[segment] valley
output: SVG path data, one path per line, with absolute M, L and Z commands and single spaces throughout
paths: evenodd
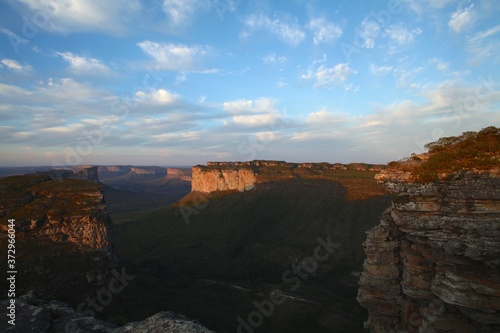
M 499 129 L 489 127 L 477 132 L 468 132 L 458 137 L 443 138 L 428 145 L 430 151 L 386 165 L 310 163 L 290 163 L 282 161 L 212 162 L 191 169 L 124 166 L 82 166 L 61 170 L 39 170 L 34 174 L 0 178 L 0 219 L 5 233 L 10 219 L 15 218 L 16 245 L 20 248 L 16 294 L 27 323 L 42 321 L 46 327 L 74 324 L 88 332 L 120 333 L 138 326 L 151 331 L 179 324 L 187 328 L 186 332 L 274 332 L 369 332 L 373 333 L 439 331 L 451 325 L 455 332 L 497 332 L 498 286 L 499 144 Z M 7 238 L 0 238 L 0 246 L 7 247 Z M 36 316 L 41 312 L 49 314 L 42 319 Z

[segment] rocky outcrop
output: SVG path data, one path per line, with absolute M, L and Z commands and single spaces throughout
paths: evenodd
M 87 166 L 83 167 L 75 167 L 73 171 L 75 173 L 67 178 L 86 180 L 94 182 L 99 182 L 98 171 L 98 167 L 94 166 Z
M 164 175 L 165 171 L 165 168 L 155 167 L 136 167 L 132 166 L 130 171 L 138 175 Z
M 325 162 L 317 163 L 290 163 L 285 161 L 263 160 L 255 160 L 249 161 L 242 162 L 238 161 L 234 162 L 207 162 L 207 167 L 258 167 L 256 168 L 265 167 L 283 167 L 293 169 L 297 168 L 314 169 L 344 170 L 351 169 L 349 170 L 368 171 L 379 171 L 385 169 L 385 165 L 376 164 L 356 163 L 345 164 L 337 163 L 333 163 L 333 164 Z
M 16 220 L 15 226 L 19 237 L 39 240 L 44 239 L 57 243 L 68 243 L 85 252 L 94 251 L 100 251 L 111 256 L 113 252 L 112 237 L 112 224 L 106 210 L 101 184 L 75 179 L 62 179 L 56 180 L 44 175 L 27 175 L 23 176 L 16 176 L 0 179 L 2 190 L 0 194 L 0 217 L 2 229 L 7 229 L 7 219 L 12 218 Z
M 63 168 L 58 168 L 46 171 L 40 171 L 36 173 L 50 176 L 53 180 L 72 179 L 77 179 L 90 181 L 95 182 L 99 182 L 98 167 L 92 166 L 78 166 L 71 169 Z
M 166 178 L 169 179 L 177 179 L 179 180 L 191 182 L 192 177 L 191 176 L 191 169 L 183 168 L 167 168 L 166 175 L 167 173 Z
M 171 312 L 161 312 L 148 318 L 143 321 L 130 323 L 120 327 L 112 323 L 104 321 L 88 316 L 83 316 L 77 312 L 65 303 L 57 301 L 50 301 L 48 302 L 40 300 L 31 292 L 16 299 L 15 300 L 15 326 L 8 323 L 8 319 L 10 300 L 6 300 L 0 301 L 0 314 L 3 319 L 0 323 L 0 331 L 7 332 L 40 333 L 63 333 L 74 332 L 97 333 L 119 333 L 132 332 L 136 333 L 159 332 L 202 333 L 210 333 L 213 332 L 205 328 L 195 321 L 191 320 L 184 316 Z
M 385 171 L 376 176 L 378 181 L 397 194 L 392 203 L 392 207 L 383 214 L 380 225 L 369 231 L 364 246 L 366 258 L 359 282 L 358 301 L 369 311 L 369 320 L 365 323 L 372 333 L 406 332 L 410 333 L 457 332 L 500 332 L 500 168 L 480 171 L 462 171 L 441 177 L 439 181 L 424 183 L 413 183 L 411 173 Z
M 227 191 L 236 190 L 241 192 L 253 189 L 255 185 L 256 179 L 255 172 L 251 169 L 244 168 L 230 169 L 210 168 L 208 171 L 206 168 L 195 166 L 192 170 L 192 191 L 207 193 L 218 191 Z
M 271 181 L 301 178 L 329 178 L 328 172 L 340 170 L 373 171 L 379 171 L 385 168 L 385 166 L 360 163 L 354 163 L 345 165 L 338 163 L 332 164 L 324 162 L 322 163 L 290 163 L 283 161 L 255 160 L 244 162 L 207 162 L 207 166 L 199 165 L 192 168 L 192 191 L 208 193 L 218 191 L 228 191 L 232 190 L 245 191 L 253 189 L 259 184 Z

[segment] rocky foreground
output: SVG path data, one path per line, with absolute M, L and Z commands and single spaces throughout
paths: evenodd
M 195 321 L 189 319 L 182 315 L 172 312 L 160 312 L 140 322 L 132 322 L 120 327 L 112 323 L 102 321 L 90 316 L 83 316 L 77 312 L 65 303 L 57 301 L 46 302 L 39 299 L 32 293 L 28 293 L 18 298 L 15 303 L 16 309 L 14 325 L 10 324 L 5 320 L 0 321 L 0 331 L 5 332 L 42 333 L 117 333 L 133 332 L 137 333 L 160 332 L 195 333 L 208 333 L 212 332 L 199 324 Z M 10 300 L 0 301 L 0 316 L 3 318 L 8 318 Z
M 360 281 L 358 300 L 369 312 L 369 320 L 364 324 L 373 333 L 407 332 L 414 333 L 453 332 L 457 333 L 488 332 L 500 332 L 500 167 L 488 170 L 456 172 L 441 180 L 427 183 L 413 182 L 411 172 L 395 171 L 384 171 L 377 176 L 378 181 L 397 194 L 388 210 L 383 214 L 380 224 L 368 232 L 364 246 L 366 258 Z

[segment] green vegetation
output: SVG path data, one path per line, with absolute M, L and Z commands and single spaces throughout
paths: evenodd
M 68 211 L 72 215 L 87 214 L 94 209 L 97 202 L 101 200 L 100 193 L 101 186 L 99 184 L 77 179 L 51 180 L 47 175 L 36 175 L 13 176 L 0 179 L 0 208 L 9 213 L 9 217 L 16 217 L 17 220 L 22 221 L 39 220 L 44 219 L 49 215 L 53 217 L 63 217 Z M 8 216 L 0 216 L 0 221 L 2 225 L 6 225 Z
M 91 215 L 94 210 L 98 209 L 97 204 L 102 199 L 100 195 L 100 184 L 74 179 L 52 180 L 47 175 L 35 175 L 13 176 L 0 179 L 0 223 L 4 229 L 9 219 L 15 219 L 16 231 L 16 268 L 18 272 L 16 284 L 17 295 L 21 295 L 30 290 L 35 290 L 38 296 L 42 298 L 66 301 L 76 306 L 83 300 L 85 295 L 94 291 L 96 287 L 87 282 L 86 275 L 92 272 L 103 274 L 108 271 L 111 264 L 101 253 L 82 252 L 74 244 L 62 242 L 53 242 L 36 229 L 32 231 L 31 227 L 36 225 L 45 231 L 51 232 L 48 222 L 48 215 L 53 221 L 61 221 L 66 217 L 82 215 Z M 7 251 L 0 251 L 0 262 L 3 267 L 7 267 Z M 0 239 L 0 248 L 7 249 L 7 238 Z M 1 283 L 2 288 L 7 286 L 5 278 Z
M 407 171 L 411 172 L 416 181 L 423 182 L 430 182 L 439 180 L 441 174 L 448 175 L 463 170 L 487 170 L 496 167 L 500 167 L 500 129 L 492 126 L 483 129 L 478 132 L 465 132 L 457 137 L 445 137 L 424 146 L 428 149 L 428 154 L 427 159 L 417 156 L 412 156 L 411 160 L 389 163 L 389 169 Z
M 264 183 L 254 191 L 207 197 L 208 203 L 192 207 L 197 212 L 189 215 L 187 224 L 180 207 L 171 206 L 118 221 L 115 226 L 117 252 L 128 272 L 138 277 L 106 310 L 105 317 L 115 317 L 123 313 L 137 321 L 166 308 L 200 320 L 205 325 L 218 332 L 236 331 L 237 316 L 246 317 L 255 309 L 251 302 L 268 299 L 270 290 L 278 288 L 291 295 L 308 299 L 321 305 L 289 300 L 277 307 L 272 317 L 266 320 L 258 332 L 363 332 L 362 324 L 367 315 L 355 300 L 357 292 L 357 279 L 351 272 L 361 270 L 364 255 L 361 244 L 365 239 L 365 231 L 378 224 L 380 214 L 389 204 L 389 196 L 376 196 L 363 200 L 347 200 L 347 189 L 337 182 L 315 179 L 294 178 L 290 180 Z M 301 283 L 300 288 L 293 292 L 282 280 L 283 273 L 290 269 L 292 263 L 298 262 L 311 255 L 318 244 L 317 237 L 328 237 L 342 246 L 326 261 L 321 263 L 315 273 Z M 225 283 L 244 287 L 247 291 L 231 287 Z M 207 280 L 218 281 L 210 285 Z

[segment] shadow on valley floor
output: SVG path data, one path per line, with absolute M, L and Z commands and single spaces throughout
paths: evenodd
M 236 318 L 255 324 L 239 331 L 272 332 L 364 332 L 363 325 L 366 314 L 356 301 L 358 272 L 362 269 L 363 257 L 362 243 L 365 239 L 365 231 L 378 224 L 380 215 L 390 205 L 389 195 L 376 196 L 362 200 L 347 200 L 347 190 L 339 183 L 325 180 L 298 179 L 289 181 L 270 183 L 253 191 L 208 197 L 200 194 L 206 201 L 193 207 L 175 205 L 130 217 L 115 220 L 115 245 L 123 267 L 136 277 L 124 291 L 116 296 L 116 300 L 105 308 L 101 316 L 119 323 L 143 318 L 162 310 L 173 310 L 195 319 L 217 332 L 235 332 L 240 324 Z M 326 260 L 316 262 L 316 267 L 309 258 L 314 257 L 315 249 L 322 243 L 318 239 L 336 244 L 335 249 Z M 273 305 L 273 309 L 261 309 L 267 316 L 258 314 L 256 304 L 269 304 L 274 289 L 280 289 L 287 297 L 283 304 Z

